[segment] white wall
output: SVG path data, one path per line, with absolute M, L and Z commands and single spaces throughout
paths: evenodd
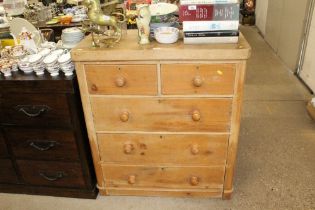
M 256 25 L 257 27 L 264 36 L 265 36 L 266 30 L 266 22 L 267 18 L 268 4 L 269 0 L 256 0 L 256 10 L 255 8 L 256 16 Z
M 291 71 L 295 72 L 297 68 L 303 33 L 304 29 L 306 13 L 307 13 L 309 0 L 299 0 L 298 2 L 295 0 L 272 0 L 268 2 L 268 6 L 266 24 L 265 39 L 268 43 L 287 66 Z
M 309 0 L 285 0 L 283 14 L 281 24 L 281 29 L 278 49 L 278 53 L 279 57 L 283 60 L 290 69 L 295 72 L 297 70 L 299 57 L 301 48 L 301 45 L 304 33 L 306 21 L 306 18 L 308 10 L 308 6 Z
M 312 90 L 314 93 L 315 91 L 315 12 L 313 12 L 312 22 L 311 25 L 308 40 L 305 55 L 304 60 L 303 67 L 300 73 L 300 76 L 304 81 Z

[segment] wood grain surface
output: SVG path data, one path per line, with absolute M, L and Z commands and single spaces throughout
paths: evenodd
M 228 135 L 183 135 L 175 134 L 171 135 L 145 134 L 99 134 L 98 138 L 101 160 L 102 162 L 107 163 L 134 164 L 152 164 L 179 165 L 198 165 L 202 166 L 215 165 L 225 165 L 226 153 L 228 139 Z
M 231 100 L 227 99 L 155 99 L 145 98 L 137 99 L 133 98 L 127 99 L 112 98 L 92 97 L 91 102 L 92 109 L 96 131 L 171 131 L 217 132 L 228 132 L 230 128 L 231 104 Z M 199 112 L 200 120 L 197 121 L 193 119 L 194 113 L 195 111 Z M 125 122 L 120 119 L 123 114 L 128 112 L 128 120 Z
M 162 93 L 168 95 L 191 95 L 195 94 L 200 95 L 234 95 L 235 69 L 235 65 L 231 64 L 165 64 L 161 66 L 161 73 Z
M 104 174 L 107 187 L 126 188 L 135 188 L 139 187 L 152 188 L 184 189 L 212 189 L 210 188 L 223 189 L 224 173 L 224 166 L 210 167 L 188 167 L 166 166 L 151 166 L 117 165 L 112 165 L 102 164 Z M 194 177 L 197 179 L 196 183 L 192 181 Z M 130 180 L 131 177 L 134 177 L 133 181 Z
M 141 95 L 157 95 L 157 72 L 156 65 L 86 65 L 85 67 L 87 82 L 88 87 L 90 94 L 119 95 L 132 95 L 136 94 Z

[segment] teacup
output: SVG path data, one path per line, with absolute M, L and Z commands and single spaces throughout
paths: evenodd
M 25 55 L 26 50 L 25 52 L 24 47 L 23 45 L 17 45 L 13 47 L 12 50 L 11 55 L 15 57 L 19 57 Z
M 12 76 L 11 69 L 9 66 L 5 65 L 6 66 L 2 66 L 1 71 L 4 75 L 6 77 Z
M 38 54 L 42 55 L 44 57 L 48 55 L 51 51 L 49 48 L 43 48 Z
M 47 56 L 46 56 L 43 61 L 43 62 L 46 66 L 48 65 L 52 65 L 56 63 L 58 58 L 59 57 L 55 54 L 51 54 Z

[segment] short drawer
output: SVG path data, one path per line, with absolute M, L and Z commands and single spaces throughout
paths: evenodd
M 5 123 L 21 125 L 49 126 L 71 126 L 71 119 L 67 100 L 67 96 L 62 94 L 8 94 L 2 97 L 1 112 L 1 122 Z
M 4 138 L 2 131 L 0 129 L 0 158 L 5 157 L 9 156 L 8 155 L 7 148 Z
M 210 167 L 180 167 L 172 166 L 174 167 L 160 166 L 158 167 L 142 166 L 114 165 L 107 165 L 102 165 L 103 172 L 105 179 L 105 183 L 107 187 L 128 188 L 134 188 L 138 187 L 149 188 L 165 188 L 186 189 L 193 188 L 202 189 L 223 188 L 224 173 L 225 169 L 224 166 Z
M 18 178 L 17 177 L 13 166 L 11 160 L 7 159 L 0 159 L 0 183 L 16 183 L 18 182 Z
M 235 72 L 235 64 L 166 64 L 161 66 L 162 93 L 166 95 L 187 95 L 191 94 L 202 95 L 230 95 L 234 94 Z
M 92 97 L 91 102 L 92 109 L 96 131 L 179 131 L 222 132 L 228 132 L 230 128 L 231 107 L 232 103 L 231 99 L 175 99 L 137 98 L 126 98 L 122 99 L 116 98 Z
M 64 163 L 56 162 L 48 161 L 50 162 L 38 161 L 34 161 L 18 160 L 17 163 L 22 177 L 25 183 L 33 185 L 49 186 L 72 187 L 80 188 L 85 186 L 84 178 L 81 167 L 79 163 Z
M 89 91 L 92 94 L 100 94 L 111 95 L 115 94 L 126 95 L 157 95 L 157 72 L 156 65 L 85 65 L 86 78 Z
M 19 159 L 23 158 L 39 160 L 73 160 L 71 161 L 79 160 L 76 142 L 75 137 L 72 131 L 62 130 L 35 129 L 26 129 L 6 128 L 5 131 L 9 142 L 13 152 L 16 158 Z
M 172 134 L 166 135 L 144 134 L 98 134 L 98 143 L 101 157 L 101 161 L 109 163 L 132 164 L 136 165 L 141 164 L 161 164 L 176 165 L 180 164 L 206 166 L 213 165 L 224 165 L 226 162 L 226 155 L 228 140 L 228 135 L 184 135 Z

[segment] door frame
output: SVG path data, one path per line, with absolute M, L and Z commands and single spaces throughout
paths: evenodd
M 300 53 L 299 57 L 298 66 L 296 73 L 299 78 L 303 81 L 303 80 L 300 76 L 300 74 L 303 68 L 305 56 L 307 46 L 308 42 L 309 35 L 310 29 L 312 23 L 312 19 L 315 8 L 315 0 L 309 0 L 309 7 L 308 12 L 306 15 L 306 19 L 304 32 L 301 45 Z

